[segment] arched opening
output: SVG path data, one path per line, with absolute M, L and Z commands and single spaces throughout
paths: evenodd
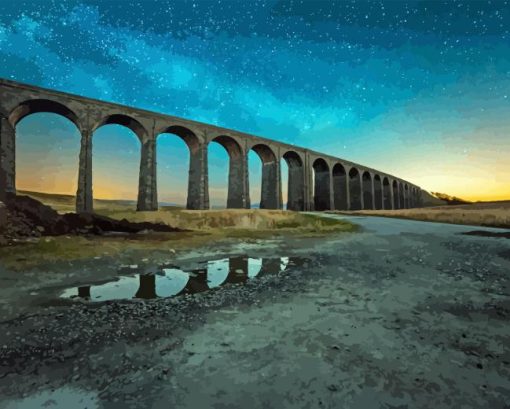
M 227 153 L 228 157 L 228 182 L 226 208 L 249 208 L 250 204 L 247 186 L 245 186 L 247 181 L 245 175 L 245 163 L 240 145 L 230 136 L 220 135 L 211 141 L 221 145 Z M 219 197 L 224 188 L 217 189 L 213 184 L 211 192 L 211 184 L 209 187 L 210 191 L 211 203 L 214 197 Z M 211 168 L 211 160 L 209 160 L 209 174 L 211 175 L 214 182 L 217 176 L 213 173 L 221 170 L 218 168 Z M 219 151 L 214 151 L 209 147 L 211 155 L 211 159 L 215 159 Z
M 389 181 L 387 177 L 384 177 L 383 180 L 383 208 L 387 210 L 391 210 L 393 208 L 391 198 L 391 189 Z
M 31 192 L 30 195 L 57 210 L 68 211 L 74 208 L 74 196 L 76 192 L 81 134 L 79 129 L 80 125 L 76 114 L 65 106 L 55 101 L 40 99 L 24 101 L 10 112 L 8 120 L 3 121 L 2 137 L 7 139 L 1 143 L 6 149 L 2 156 L 6 163 L 0 166 L 3 170 L 0 182 L 7 192 L 15 192 L 17 187 L 18 193 Z M 42 196 L 36 193 L 47 193 Z
M 330 210 L 330 175 L 329 168 L 325 160 L 321 158 L 317 158 L 313 163 L 314 177 L 314 209 L 317 211 Z
M 105 118 L 94 130 L 92 146 L 93 154 L 92 178 L 93 194 L 95 199 L 109 200 L 108 202 L 100 201 L 94 204 L 96 211 L 102 208 L 121 207 L 136 208 L 139 191 L 141 150 L 141 140 L 145 135 L 145 130 L 139 122 L 125 115 L 115 114 Z
M 258 183 L 255 181 L 257 187 L 260 186 L 259 191 L 253 193 L 258 196 L 250 196 L 251 201 L 257 201 L 257 198 L 260 198 L 259 205 L 260 209 L 276 209 L 280 208 L 279 200 L 280 192 L 279 193 L 278 174 L 279 170 L 277 160 L 275 154 L 267 145 L 257 144 L 251 148 L 250 153 L 254 151 L 260 160 L 258 168 L 262 170 L 258 175 Z M 255 161 L 250 159 L 250 154 L 248 158 L 250 164 Z M 251 189 L 251 179 L 250 180 L 250 188 Z M 250 174 L 252 169 L 250 168 Z
M 249 184 L 250 206 L 252 208 L 261 208 L 261 192 L 262 172 L 263 164 L 261 159 L 258 154 L 254 151 L 250 149 L 247 156 L 248 162 L 248 178 Z
M 372 179 L 370 174 L 367 170 L 363 174 L 363 208 L 366 209 L 373 209 L 374 207 L 372 191 Z
M 288 168 L 288 179 L 287 190 L 288 194 L 287 203 L 287 209 L 295 211 L 304 211 L 304 169 L 301 157 L 295 151 L 288 151 L 283 156 Z
M 156 278 L 155 287 L 155 292 L 157 297 L 170 297 L 180 295 L 184 293 L 193 292 L 189 290 L 195 280 L 199 280 L 201 276 L 205 276 L 205 274 L 195 274 L 191 275 L 188 273 L 176 268 L 163 268 L 161 272 L 154 274 Z
M 375 175 L 374 178 L 374 207 L 377 211 L 378 210 L 382 209 L 384 205 L 383 202 L 383 188 L 381 179 L 379 175 Z
M 335 210 L 348 210 L 347 187 L 347 178 L 345 168 L 340 164 L 338 163 L 334 165 L 332 172 L 333 178 L 334 207 Z
M 398 209 L 400 209 L 399 192 L 398 183 L 395 179 L 392 184 L 393 194 L 393 205 L 395 210 Z
M 218 143 L 209 143 L 208 146 L 208 183 L 210 207 L 213 209 L 218 208 L 226 208 L 228 196 L 228 184 L 229 162 L 229 153 Z
M 281 203 L 282 209 L 286 210 L 288 209 L 287 205 L 288 201 L 288 192 L 289 168 L 286 160 L 281 156 L 280 163 L 280 174 L 281 180 L 280 184 L 281 194 Z
M 405 195 L 404 194 L 405 201 L 405 208 L 410 208 L 410 197 L 409 188 L 407 184 L 404 185 L 404 189 Z
M 138 136 L 140 140 L 146 133 L 145 128 L 135 119 L 127 115 L 121 114 L 113 114 L 106 117 L 95 127 L 94 132 L 101 127 L 105 125 L 120 125 L 129 129 Z
M 400 181 L 399 183 L 399 208 L 401 209 L 405 209 L 404 192 L 404 188 L 402 183 Z
M 44 99 L 35 99 L 22 102 L 15 108 L 11 112 L 9 116 L 9 121 L 12 125 L 14 127 L 24 118 L 29 115 L 37 113 L 54 113 L 65 117 L 75 124 L 77 128 L 80 128 L 78 117 L 73 111 L 64 105 L 55 101 Z
M 226 281 L 229 274 L 229 258 L 224 259 L 208 261 L 207 266 L 207 281 L 209 288 L 213 288 L 218 287 Z
M 361 199 L 362 201 L 361 186 L 361 180 L 359 171 L 354 167 L 349 170 L 349 183 L 350 205 L 350 210 L 362 210 L 362 204 Z
M 158 199 L 163 206 L 174 206 L 185 207 L 188 209 L 200 209 L 200 180 L 196 180 L 195 173 L 201 174 L 194 169 L 197 162 L 195 159 L 199 152 L 199 141 L 195 134 L 190 130 L 181 126 L 172 126 L 165 129 L 158 135 L 156 140 L 158 195 Z

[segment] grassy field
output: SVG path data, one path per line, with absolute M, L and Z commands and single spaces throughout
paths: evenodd
M 18 190 L 17 195 L 27 195 L 51 207 L 55 210 L 60 213 L 74 212 L 76 199 L 74 195 L 59 194 L 36 192 Z M 136 207 L 136 203 L 126 200 L 112 200 L 94 199 L 93 204 L 95 210 L 124 210 Z
M 157 222 L 164 223 L 177 228 L 210 233 L 219 230 L 249 231 L 253 234 L 264 231 L 299 231 L 303 233 L 316 233 L 333 231 L 349 231 L 353 229 L 350 224 L 329 219 L 318 218 L 312 215 L 280 210 L 243 209 L 189 210 L 173 206 L 164 206 L 154 212 L 136 212 L 134 204 L 127 201 L 109 200 L 94 200 L 94 209 L 96 213 L 119 220 L 124 219 L 134 222 Z M 62 213 L 74 211 L 75 196 L 20 191 L 19 194 L 25 194 L 34 198 Z
M 510 228 L 510 201 L 499 201 L 497 202 L 484 202 L 461 205 L 455 205 L 396 210 L 367 210 L 351 212 L 341 212 L 339 213 L 359 215 L 360 214 L 402 218 L 426 221 L 494 227 L 506 228 Z
M 171 254 L 176 251 L 185 250 L 218 243 L 224 240 L 235 240 L 240 239 L 246 242 L 287 235 L 307 237 L 336 233 L 347 233 L 355 231 L 357 227 L 349 222 L 317 217 L 313 215 L 277 210 L 239 209 L 199 211 L 191 211 L 174 207 L 164 207 L 155 212 L 136 212 L 132 203 L 120 201 L 96 200 L 94 204 L 96 213 L 120 220 L 124 218 L 136 222 L 144 221 L 165 223 L 173 227 L 189 230 L 185 232 L 134 234 L 94 236 L 66 236 L 44 237 L 17 245 L 0 248 L 0 258 L 5 266 L 14 270 L 59 260 L 72 260 L 111 255 L 125 251 L 167 251 Z M 62 213 L 74 211 L 74 196 L 35 193 L 31 192 L 18 192 L 30 196 Z

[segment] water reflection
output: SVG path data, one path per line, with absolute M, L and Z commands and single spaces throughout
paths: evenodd
M 161 268 L 156 274 L 138 274 L 131 276 L 122 276 L 118 280 L 98 285 L 82 286 L 65 290 L 60 296 L 64 298 L 77 298 L 100 301 L 137 298 L 142 299 L 151 299 L 159 297 L 170 297 L 188 293 L 199 293 L 229 283 L 241 284 L 261 274 L 273 274 L 285 270 L 290 264 L 296 264 L 296 258 L 293 262 L 289 257 L 271 258 L 232 257 L 216 260 L 212 260 L 202 263 L 203 267 L 191 270 L 185 270 L 175 267 Z
M 229 259 L 223 259 L 219 260 L 207 261 L 207 280 L 209 288 L 219 287 L 223 282 L 225 282 L 229 273 Z

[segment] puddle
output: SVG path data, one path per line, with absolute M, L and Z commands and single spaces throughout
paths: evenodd
M 22 399 L 8 400 L 0 402 L 0 409 L 24 409 L 49 408 L 54 409 L 81 408 L 87 408 L 92 409 L 100 407 L 98 398 L 96 393 L 69 387 L 66 386 L 55 390 L 46 390 Z
M 233 257 L 197 263 L 201 267 L 194 269 L 182 269 L 174 266 L 162 267 L 156 273 L 138 274 L 123 276 L 104 284 L 83 286 L 66 289 L 60 296 L 61 298 L 74 299 L 83 299 L 98 302 L 113 300 L 163 298 L 206 291 L 230 283 L 243 283 L 262 274 L 273 274 L 285 270 L 288 266 L 297 264 L 299 259 L 286 257 L 270 258 Z

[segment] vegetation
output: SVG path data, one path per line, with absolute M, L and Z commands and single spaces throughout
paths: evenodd
M 447 205 L 457 205 L 473 203 L 466 200 L 459 198 L 455 196 L 451 196 L 447 194 L 443 193 L 435 192 L 431 192 L 432 195 L 437 198 L 446 202 Z
M 16 270 L 54 260 L 72 260 L 108 256 L 124 251 L 157 251 L 170 252 L 218 243 L 223 240 L 242 239 L 247 242 L 271 237 L 288 235 L 319 236 L 324 234 L 353 232 L 357 229 L 354 224 L 344 221 L 322 218 L 312 215 L 280 210 L 238 209 L 221 210 L 191 211 L 173 207 L 164 207 L 156 212 L 136 212 L 132 203 L 102 200 L 94 202 L 97 213 L 119 220 L 124 219 L 134 222 L 161 222 L 177 228 L 189 230 L 185 232 L 148 232 L 133 234 L 112 235 L 58 236 L 33 239 L 9 246 L 0 248 L 0 258 L 5 266 Z M 74 197 L 70 196 L 24 192 L 32 197 L 63 212 L 73 211 L 74 206 Z
M 298 231 L 303 234 L 316 234 L 334 232 L 351 231 L 355 228 L 352 224 L 336 220 L 319 218 L 312 215 L 280 210 L 242 209 L 188 210 L 175 206 L 164 206 L 155 212 L 136 212 L 134 203 L 129 201 L 109 200 L 94 200 L 95 213 L 119 220 L 126 219 L 132 222 L 153 222 L 164 223 L 176 228 L 211 234 L 216 233 L 228 234 L 228 232 L 236 231 L 236 236 L 242 231 L 249 235 L 272 232 L 294 232 Z M 74 196 L 66 195 L 49 194 L 34 192 L 20 192 L 36 199 L 62 213 L 74 211 Z
M 404 218 L 408 219 L 437 222 L 493 227 L 510 228 L 510 201 L 500 201 L 498 202 L 482 202 L 460 205 L 453 205 L 397 210 L 367 210 L 352 212 L 341 212 L 352 214 L 363 214 L 390 217 Z

